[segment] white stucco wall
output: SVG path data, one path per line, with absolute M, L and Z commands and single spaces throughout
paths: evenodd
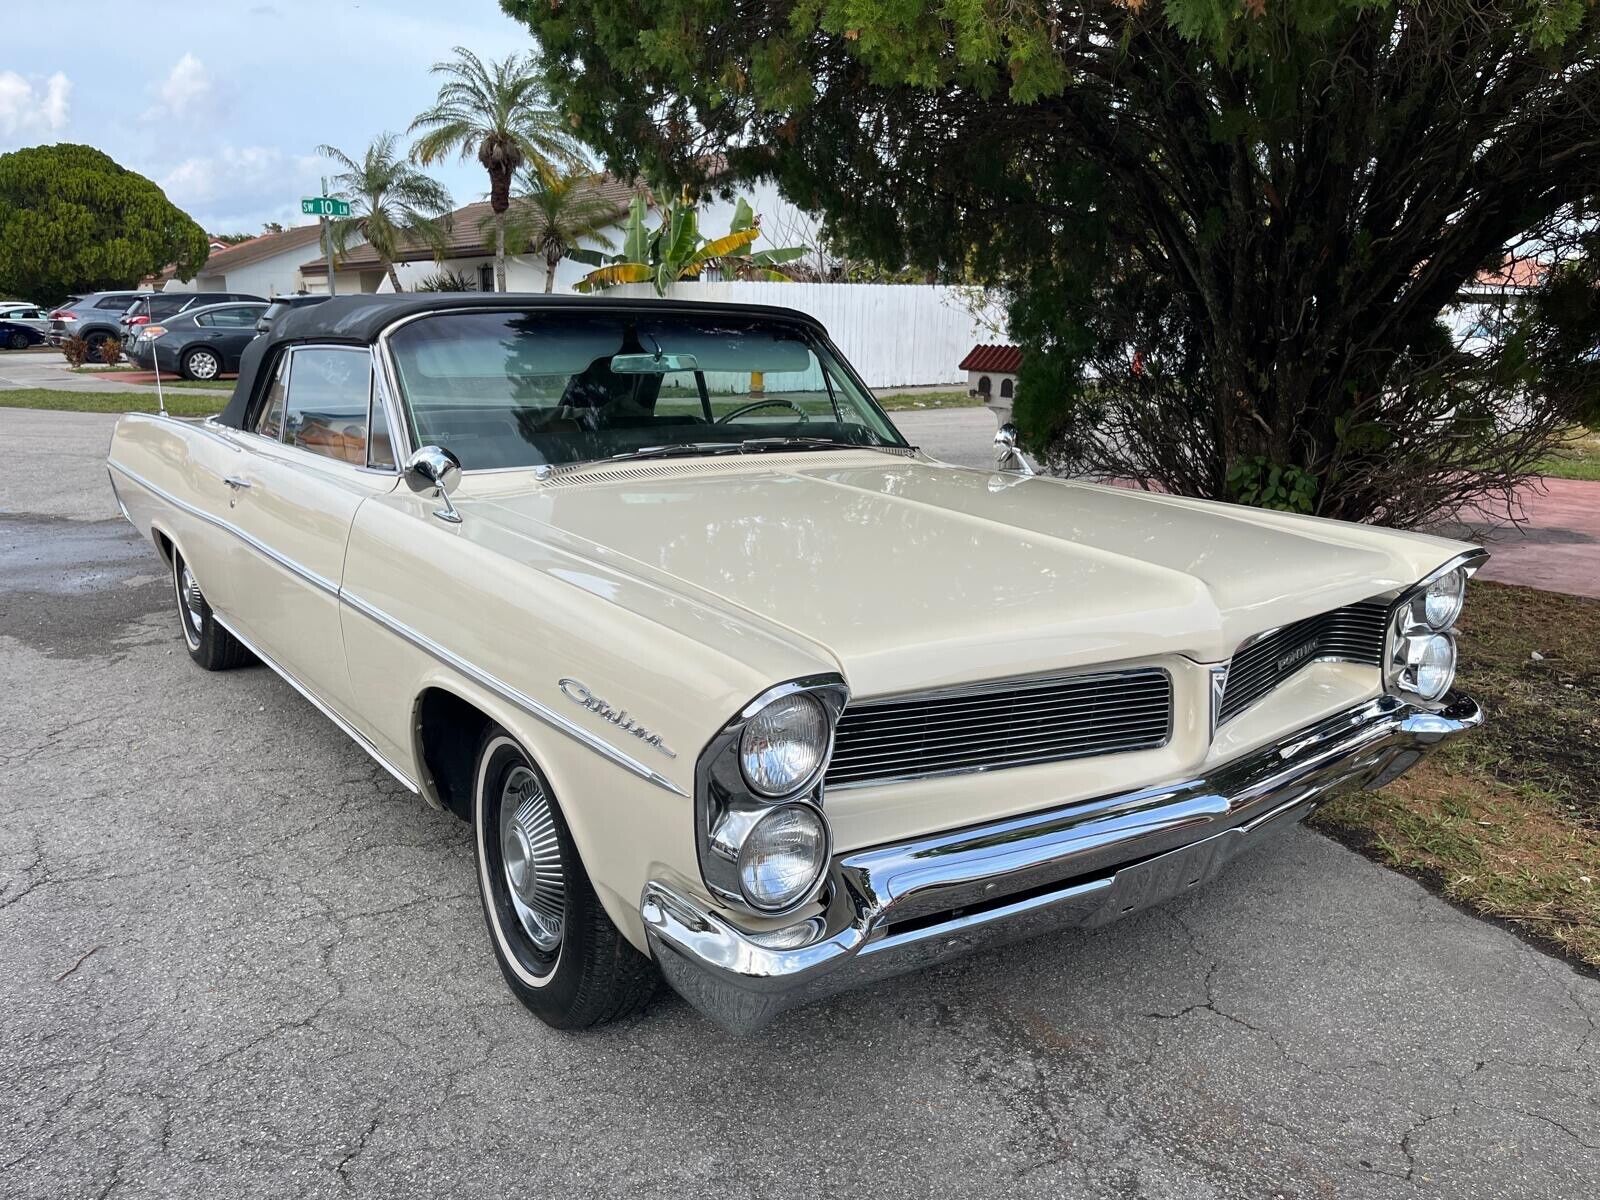
M 997 400 L 1003 398 L 1010 400 L 1010 395 L 1002 397 L 1002 385 L 1003 381 L 1009 381 L 1013 394 L 1016 386 L 1016 375 L 991 371 L 984 372 L 975 371 L 967 371 L 968 392 L 979 392 L 979 381 L 986 376 L 990 381 L 990 395 Z

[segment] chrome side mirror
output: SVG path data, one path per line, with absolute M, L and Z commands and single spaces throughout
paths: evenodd
M 1019 447 L 1020 435 L 1015 424 L 1008 422 L 1000 426 L 993 439 L 996 457 L 996 466 L 997 470 L 1010 471 L 1024 475 L 1031 475 L 1035 474 Z
M 416 450 L 407 461 L 405 471 L 406 480 L 413 489 L 420 492 L 432 489 L 442 502 L 442 507 L 434 511 L 434 516 L 451 523 L 460 523 L 462 519 L 450 500 L 450 494 L 458 487 L 461 477 L 460 461 L 450 451 L 434 445 L 427 445 Z

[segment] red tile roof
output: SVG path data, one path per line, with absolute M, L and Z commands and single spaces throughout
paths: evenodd
M 320 227 L 317 223 L 287 229 L 279 233 L 264 234 L 210 255 L 198 274 L 212 275 L 239 268 L 283 252 L 316 244 L 320 236 Z
M 981 344 L 974 347 L 958 366 L 960 370 L 1009 374 L 1016 374 L 1020 371 L 1021 351 L 1019 347 L 1012 345 L 987 345 Z

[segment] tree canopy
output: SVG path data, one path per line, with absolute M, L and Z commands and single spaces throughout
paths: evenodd
M 995 283 L 1010 292 L 1012 332 L 1026 350 L 1016 409 L 1029 445 L 1060 465 L 1189 493 L 1409 525 L 1469 503 L 1506 500 L 1599 384 L 1593 305 L 1542 303 L 1547 286 L 1583 277 L 1600 178 L 1600 9 L 1586 0 L 1243 0 L 1087 0 L 1083 3 L 849 0 L 743 5 L 727 0 L 504 0 L 543 43 L 554 98 L 613 170 L 699 183 L 726 164 L 734 177 L 771 175 L 794 203 L 826 213 L 831 233 L 875 260 Z M 1478 296 L 1468 320 L 1444 326 L 1466 289 Z
M 209 256 L 207 234 L 169 200 L 155 183 L 121 167 L 101 151 L 82 145 L 62 144 L 29 148 L 0 156 L 0 291 L 48 302 L 70 294 L 127 286 L 172 264 L 180 279 L 191 279 Z

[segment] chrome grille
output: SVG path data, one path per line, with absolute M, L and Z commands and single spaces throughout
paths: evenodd
M 1154 668 L 993 683 L 919 695 L 850 704 L 839 721 L 826 785 L 835 787 L 1027 765 L 1160 747 L 1169 740 L 1172 724 L 1172 683 L 1167 671 Z
M 1268 633 L 1236 654 L 1231 661 L 1218 714 L 1219 723 L 1225 722 L 1243 711 L 1313 660 L 1330 658 L 1375 666 L 1381 664 L 1389 606 L 1380 601 L 1365 601 L 1307 618 Z

